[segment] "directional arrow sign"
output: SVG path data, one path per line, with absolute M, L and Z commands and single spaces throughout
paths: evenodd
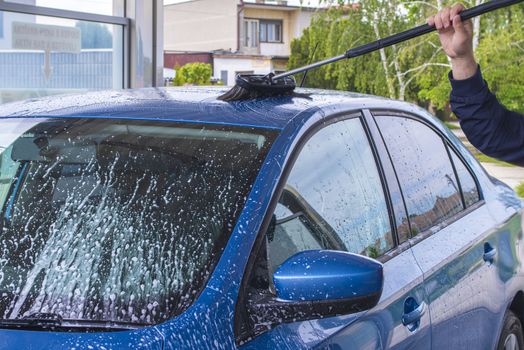
M 42 69 L 44 75 L 47 81 L 51 76 L 53 69 L 51 66 L 50 59 L 51 52 L 58 52 L 79 53 L 81 49 L 81 32 L 79 28 L 60 26 L 20 22 L 12 22 L 12 43 L 13 49 L 24 50 L 31 50 L 44 51 L 44 65 Z
M 45 51 L 44 61 L 44 65 L 42 68 L 46 80 L 49 80 L 53 71 L 53 68 L 51 67 L 50 60 L 50 56 L 51 52 L 48 50 Z

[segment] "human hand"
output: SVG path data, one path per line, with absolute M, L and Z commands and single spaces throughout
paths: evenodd
M 442 47 L 445 53 L 450 57 L 453 71 L 453 75 L 455 79 L 465 79 L 475 74 L 477 68 L 477 64 L 474 58 L 472 39 L 473 37 L 473 25 L 471 20 L 462 21 L 459 14 L 465 9 L 464 5 L 459 3 L 450 8 L 446 7 L 435 15 L 427 19 L 429 26 L 434 26 L 438 31 Z

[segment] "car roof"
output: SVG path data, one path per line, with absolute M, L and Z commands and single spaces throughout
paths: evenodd
M 298 115 L 307 111 L 311 112 L 320 110 L 336 112 L 333 106 L 343 106 L 343 110 L 367 108 L 375 108 L 412 109 L 417 107 L 409 104 L 374 96 L 338 91 L 307 89 L 297 89 L 294 95 L 229 102 L 217 100 L 218 96 L 228 90 L 223 87 L 184 87 L 182 88 L 149 88 L 125 90 L 91 92 L 82 94 L 53 96 L 16 102 L 0 106 L 0 118 L 25 117 L 80 117 L 183 121 L 201 123 L 225 124 L 279 129 L 283 128 Z

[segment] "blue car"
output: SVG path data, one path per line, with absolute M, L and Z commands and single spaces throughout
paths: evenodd
M 304 89 L 293 95 L 226 103 L 217 99 L 224 89 L 186 88 L 101 92 L 20 102 L 0 107 L 0 349 L 523 349 L 524 285 L 523 203 L 508 186 L 489 176 L 470 153 L 436 118 L 415 105 L 365 95 Z

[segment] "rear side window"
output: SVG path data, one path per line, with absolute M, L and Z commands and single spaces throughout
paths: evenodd
M 412 236 L 426 230 L 444 220 L 453 216 L 463 210 L 463 205 L 459 185 L 444 143 L 441 137 L 426 125 L 412 119 L 401 117 L 392 117 L 378 116 L 376 119 L 396 170 L 402 191 L 405 199 L 411 226 Z
M 289 257 L 301 251 L 311 249 L 329 249 L 342 250 L 374 257 L 380 256 L 394 246 L 387 206 L 377 166 L 365 132 L 359 119 L 350 119 L 333 124 L 321 130 L 306 143 L 293 167 L 273 217 L 274 224 L 267 232 L 269 268 L 273 271 Z
M 462 161 L 457 155 L 453 149 L 449 148 L 450 152 L 460 184 L 462 189 L 465 205 L 466 207 L 470 207 L 472 205 L 476 203 L 480 200 L 479 192 L 475 181 L 471 174 L 466 167 Z

